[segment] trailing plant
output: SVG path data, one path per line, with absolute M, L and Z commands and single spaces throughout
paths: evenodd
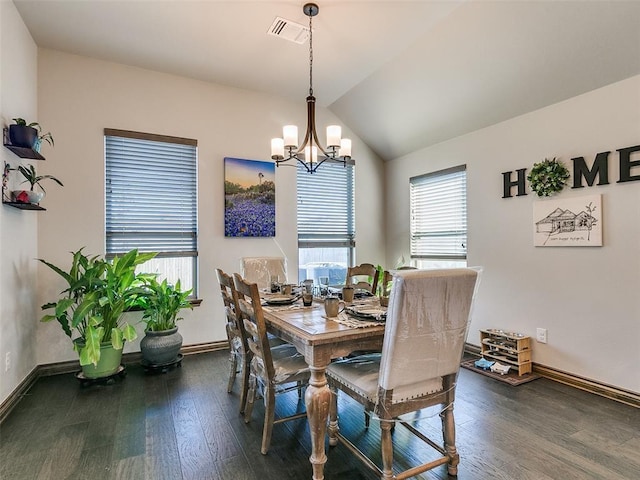
M 18 166 L 18 171 L 26 178 L 22 183 L 29 183 L 31 187 L 30 190 L 33 191 L 36 184 L 43 192 L 47 192 L 46 191 L 40 182 L 45 179 L 49 179 L 54 181 L 60 185 L 60 186 L 64 186 L 60 180 L 55 177 L 51 175 L 37 175 L 34 165 L 28 164 L 30 165 L 24 166 L 22 165 Z
M 71 267 L 66 271 L 42 259 L 40 261 L 64 278 L 68 285 L 57 301 L 44 304 L 41 308 L 53 312 L 43 316 L 41 322 L 48 322 L 55 319 L 61 326 L 65 334 L 73 340 L 74 349 L 79 352 L 81 365 L 97 364 L 100 357 L 100 344 L 109 342 L 116 350 L 121 350 L 125 340 L 131 341 L 138 337 L 134 327 L 123 320 L 123 313 L 133 305 L 137 296 L 143 292 L 142 286 L 150 274 L 135 274 L 136 267 L 154 257 L 156 253 L 139 253 L 134 249 L 120 257 L 116 256 L 110 262 L 98 256 L 87 257 L 81 249 L 72 253 L 73 257 Z
M 171 330 L 177 326 L 177 321 L 184 318 L 178 317 L 179 311 L 183 308 L 193 308 L 189 300 L 192 289 L 182 291 L 179 279 L 174 286 L 165 279 L 160 283 L 155 276 L 150 276 L 145 279 L 143 291 L 137 298 L 135 302 L 136 306 L 144 311 L 142 319 L 146 324 L 146 330 L 151 331 L 160 331 Z
M 549 196 L 562 190 L 566 184 L 570 174 L 567 168 L 558 160 L 554 157 L 552 160 L 546 159 L 543 162 L 535 163 L 527 179 L 530 183 L 531 189 L 539 196 Z

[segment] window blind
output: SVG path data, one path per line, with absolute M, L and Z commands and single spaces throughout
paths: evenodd
M 333 163 L 326 161 L 315 173 L 311 174 L 298 167 L 297 179 L 298 213 L 297 211 L 298 243 L 299 248 L 320 247 L 353 247 L 355 243 L 354 196 L 354 164 Z
M 466 259 L 467 231 L 466 184 L 466 165 L 461 166 L 416 177 L 410 178 L 411 230 L 411 257 L 416 258 Z
M 197 256 L 197 142 L 193 140 L 105 129 L 106 187 L 106 251 L 108 256 L 126 252 L 134 248 L 144 251 L 154 251 L 159 253 L 158 257 Z

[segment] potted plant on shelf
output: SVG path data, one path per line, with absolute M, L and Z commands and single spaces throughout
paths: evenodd
M 26 166 L 20 165 L 17 169 L 23 176 L 26 179 L 21 183 L 30 183 L 30 191 L 20 190 L 13 191 L 14 198 L 17 202 L 37 204 L 42 200 L 46 192 L 40 181 L 47 179 L 53 180 L 61 186 L 64 186 L 60 180 L 51 175 L 37 175 L 35 167 L 30 164 Z M 40 189 L 42 191 L 36 191 L 35 188 L 36 184 Z M 26 192 L 26 197 L 22 194 Z M 27 201 L 24 201 L 25 197 Z
M 165 279 L 159 282 L 155 276 L 148 276 L 145 280 L 142 293 L 135 301 L 137 307 L 144 311 L 142 319 L 146 324 L 145 335 L 140 344 L 143 365 L 153 367 L 170 365 L 176 362 L 181 348 L 183 339 L 178 331 L 177 322 L 183 318 L 177 316 L 182 308 L 192 308 L 189 298 L 192 289 L 182 291 L 179 279 L 173 286 Z
M 74 349 L 78 352 L 84 378 L 98 378 L 107 377 L 119 371 L 124 341 L 133 341 L 137 336 L 135 329 L 123 319 L 123 313 L 132 306 L 137 296 L 143 292 L 141 288 L 149 274 L 135 274 L 136 267 L 154 257 L 156 253 L 139 253 L 134 249 L 120 257 L 116 256 L 110 262 L 98 256 L 87 257 L 81 249 L 72 253 L 73 257 L 70 269 L 66 271 L 42 259 L 38 259 L 66 280 L 68 286 L 57 301 L 44 304 L 41 309 L 52 311 L 41 318 L 42 323 L 57 320 L 66 335 L 72 339 Z
M 14 124 L 9 125 L 9 137 L 11 145 L 26 148 L 30 148 L 38 152 L 40 151 L 41 142 L 45 141 L 54 147 L 54 140 L 50 132 L 42 133 L 42 129 L 38 122 L 27 123 L 25 119 L 21 118 L 13 118 Z

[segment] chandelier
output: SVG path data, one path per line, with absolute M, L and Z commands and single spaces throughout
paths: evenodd
M 271 158 L 275 161 L 277 166 L 282 163 L 292 160 L 297 160 L 310 174 L 314 173 L 321 164 L 328 160 L 341 162 L 346 166 L 347 161 L 351 159 L 351 140 L 347 138 L 341 138 L 341 127 L 337 125 L 331 125 L 327 127 L 326 148 L 321 146 L 316 130 L 315 115 L 315 105 L 316 99 L 313 94 L 313 69 L 312 18 L 319 13 L 319 6 L 311 2 L 303 5 L 303 13 L 309 17 L 309 94 L 306 100 L 307 104 L 307 123 L 306 132 L 302 144 L 298 144 L 298 128 L 294 125 L 287 125 L 283 127 L 283 138 L 275 138 L 271 140 Z

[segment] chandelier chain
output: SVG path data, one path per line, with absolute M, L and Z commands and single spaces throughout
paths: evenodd
M 309 14 L 309 95 L 313 96 L 313 76 L 312 72 L 313 62 L 313 39 L 312 20 L 313 16 Z

